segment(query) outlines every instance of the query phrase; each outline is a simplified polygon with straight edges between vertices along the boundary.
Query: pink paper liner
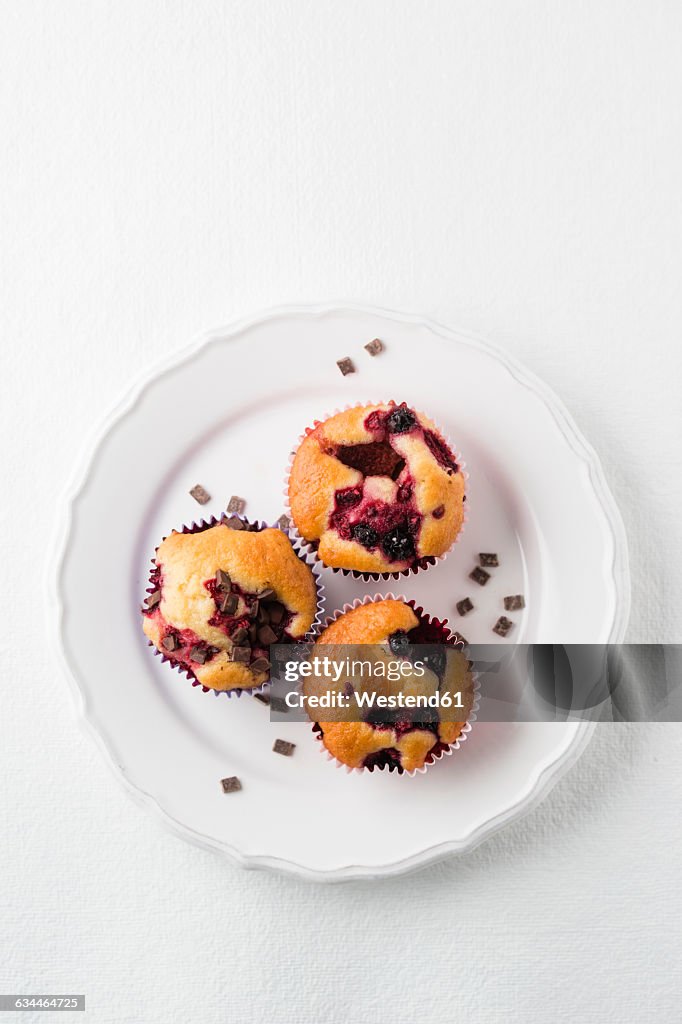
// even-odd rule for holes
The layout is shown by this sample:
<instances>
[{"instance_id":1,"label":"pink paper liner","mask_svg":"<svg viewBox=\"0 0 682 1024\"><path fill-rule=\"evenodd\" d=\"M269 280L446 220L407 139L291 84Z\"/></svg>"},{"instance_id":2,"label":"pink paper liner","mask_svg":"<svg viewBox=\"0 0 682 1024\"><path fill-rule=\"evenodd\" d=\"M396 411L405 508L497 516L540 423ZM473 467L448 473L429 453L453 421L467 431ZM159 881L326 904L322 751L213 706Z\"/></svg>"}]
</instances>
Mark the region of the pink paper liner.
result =
<instances>
[{"instance_id":1,"label":"pink paper liner","mask_svg":"<svg viewBox=\"0 0 682 1024\"><path fill-rule=\"evenodd\" d=\"M321 622L325 604L324 585L321 581L319 567L291 536L291 531L277 524L273 527L263 521L249 519L245 516L234 513L226 513L219 517L212 516L208 519L201 519L182 526L178 532L184 534L200 533L235 516L248 525L257 529L252 532L259 532L266 528L275 528L286 534L297 557L308 565L314 577L317 597L317 607L315 619L305 636L291 643L302 643L309 642ZM163 664L167 663L181 675L186 676L194 688L200 688L203 693L212 693L216 696L239 697L244 693L253 695L264 692L270 685L269 678L257 686L246 688L235 688L228 690L217 690L206 686L199 681L191 669L175 661L157 648L152 642L148 640L148 645ZM147 595L153 593L157 588L154 584L153 577L156 570L156 562L153 558L149 579L150 585L146 591Z\"/></svg>"},{"instance_id":2,"label":"pink paper liner","mask_svg":"<svg viewBox=\"0 0 682 1024\"><path fill-rule=\"evenodd\" d=\"M312 730L321 750L326 756L328 761L334 762L337 768L344 768L347 774L389 770L387 771L412 777L420 774L425 774L430 766L446 756L451 756L466 740L476 720L480 702L480 684L477 672L472 671L473 699L471 711L459 735L452 744L445 744L438 740L433 750L427 754L424 765L409 772L398 765L363 767L351 767L338 760L324 745L321 730L317 722L312 724ZM440 620L427 614L422 607L417 605L414 599L388 593L384 594L368 595L346 604L317 625L311 637L315 642L328 626L344 614L360 606L384 600L399 600L410 606L420 620L441 630L444 644L465 650L466 646L449 627L447 619Z\"/></svg>"},{"instance_id":3,"label":"pink paper liner","mask_svg":"<svg viewBox=\"0 0 682 1024\"><path fill-rule=\"evenodd\" d=\"M289 481L293 462L302 441L317 427L336 414L358 407L388 404L396 399L387 399L380 401L360 401L347 404L320 418L314 420L312 426L305 429L298 439L296 446L290 453L285 476L284 497L285 511L290 521L290 531L301 548L312 555L317 563L334 572L366 582L384 582L390 579L396 580L416 574L446 559L449 553L458 542L464 531L468 518L467 501L463 501L463 519L459 532L448 549L441 556L425 556L409 568L393 572L366 572L329 566L319 557L315 544L302 536L295 524L289 500ZM432 420L438 432L455 456L459 470L463 474L465 485L465 498L469 475L466 468L466 463L458 449L453 445L447 433L443 431L439 424Z\"/></svg>"}]
</instances>

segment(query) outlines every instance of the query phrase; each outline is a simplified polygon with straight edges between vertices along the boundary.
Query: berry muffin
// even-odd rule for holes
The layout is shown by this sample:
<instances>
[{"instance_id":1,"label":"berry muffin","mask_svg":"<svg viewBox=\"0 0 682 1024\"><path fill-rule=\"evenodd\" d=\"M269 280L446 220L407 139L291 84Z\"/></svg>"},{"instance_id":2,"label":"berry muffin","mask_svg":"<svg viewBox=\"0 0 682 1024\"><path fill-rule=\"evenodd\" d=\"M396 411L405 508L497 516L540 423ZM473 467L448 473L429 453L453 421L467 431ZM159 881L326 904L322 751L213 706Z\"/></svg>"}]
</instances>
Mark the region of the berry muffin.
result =
<instances>
[{"instance_id":1,"label":"berry muffin","mask_svg":"<svg viewBox=\"0 0 682 1024\"><path fill-rule=\"evenodd\" d=\"M317 587L311 568L297 556L287 536L280 529L255 527L235 515L225 521L206 525L192 531L171 533L157 548L150 593L142 610L144 632L158 652L208 690L227 691L258 687L270 677L269 645L299 640L310 630L317 614Z\"/></svg>"},{"instance_id":2,"label":"berry muffin","mask_svg":"<svg viewBox=\"0 0 682 1024\"><path fill-rule=\"evenodd\" d=\"M288 482L288 495L293 521L300 535L315 547L320 560L329 567L364 573L393 574L426 566L447 552L462 528L465 480L457 459L434 424L427 417L403 404L392 403L351 408L334 415L309 430L295 453Z\"/></svg>"},{"instance_id":3,"label":"berry muffin","mask_svg":"<svg viewBox=\"0 0 682 1024\"><path fill-rule=\"evenodd\" d=\"M394 659L420 659L427 668L418 685L418 691L403 680L398 688L404 693L461 692L463 707L448 711L431 707L362 710L357 721L339 720L339 715L332 716L335 720L315 723L314 728L327 751L341 763L352 769L388 769L399 773L420 770L441 756L469 731L474 703L474 683L469 662L463 650L443 623L426 615L400 598L369 600L334 618L317 639L316 646L342 645L341 655L348 652L348 645L369 644L385 647L387 654ZM461 715L462 721L446 721L443 716ZM447 655L444 645L452 649ZM353 688L359 689L354 677ZM412 645L420 645L411 652Z\"/></svg>"}]
</instances>

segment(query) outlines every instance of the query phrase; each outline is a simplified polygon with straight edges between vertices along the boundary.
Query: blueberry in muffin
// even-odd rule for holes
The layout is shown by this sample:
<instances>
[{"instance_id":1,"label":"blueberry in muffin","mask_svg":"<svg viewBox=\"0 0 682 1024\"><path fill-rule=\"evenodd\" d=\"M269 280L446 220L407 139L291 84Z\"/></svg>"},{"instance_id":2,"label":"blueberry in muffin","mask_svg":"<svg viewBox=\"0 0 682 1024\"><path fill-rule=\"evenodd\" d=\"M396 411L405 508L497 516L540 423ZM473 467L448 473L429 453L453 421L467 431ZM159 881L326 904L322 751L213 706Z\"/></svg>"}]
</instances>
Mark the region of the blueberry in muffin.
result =
<instances>
[{"instance_id":1,"label":"blueberry in muffin","mask_svg":"<svg viewBox=\"0 0 682 1024\"><path fill-rule=\"evenodd\" d=\"M270 677L269 645L303 639L316 617L318 592L311 568L296 554L287 536L277 528L255 528L239 517L234 517L193 531L171 533L158 547L151 579L152 591L143 606L143 630L155 649L205 688L221 691L258 687Z\"/></svg>"},{"instance_id":2,"label":"blueberry in muffin","mask_svg":"<svg viewBox=\"0 0 682 1024\"><path fill-rule=\"evenodd\" d=\"M288 495L294 524L303 538L315 546L320 560L329 567L364 573L392 574L422 566L445 554L455 540L463 524L464 477L456 457L432 422L423 414L405 405L392 402L381 405L369 405L340 412L315 426L303 439L294 457L288 482Z\"/></svg>"}]
</instances>

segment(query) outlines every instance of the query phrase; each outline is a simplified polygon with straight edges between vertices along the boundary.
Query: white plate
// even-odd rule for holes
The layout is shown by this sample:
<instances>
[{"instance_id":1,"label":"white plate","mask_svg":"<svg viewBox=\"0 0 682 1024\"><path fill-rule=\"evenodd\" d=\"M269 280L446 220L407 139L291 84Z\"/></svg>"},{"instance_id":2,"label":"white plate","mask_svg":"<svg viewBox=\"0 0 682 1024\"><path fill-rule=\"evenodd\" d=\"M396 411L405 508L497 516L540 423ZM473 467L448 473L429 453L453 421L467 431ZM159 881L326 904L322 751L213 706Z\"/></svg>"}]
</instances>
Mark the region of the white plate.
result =
<instances>
[{"instance_id":1,"label":"white plate","mask_svg":"<svg viewBox=\"0 0 682 1024\"><path fill-rule=\"evenodd\" d=\"M319 880L395 874L469 848L534 805L581 752L592 730L581 724L476 725L462 749L414 779L381 772L349 775L325 759L305 724L272 725L266 708L247 695L240 699L203 693L152 655L142 633L138 611L155 545L173 528L222 510L232 493L248 497L247 515L273 521L282 511L283 475L290 449L306 424L346 403L396 398L427 411L450 435L469 466L468 524L448 559L428 571L385 587L418 599L429 612L455 620L454 602L469 593L477 611L456 622L471 642L491 642L503 594L524 592L528 607L514 629L516 641L617 642L623 638L630 603L624 528L595 455L554 395L520 367L482 342L412 317L375 310L326 308L286 309L210 334L145 377L111 415L68 494L50 593L60 652L78 695L81 713L128 790L185 838L225 852L245 866L274 868ZM357 583L325 570L328 611L382 585ZM484 590L466 578L478 551L499 551L502 564ZM284 758L270 751L276 735L297 743L294 757ZM225 797L218 780L235 773L243 780L243 792ZM198 482L214 497L202 510L187 493ZM362 347L375 336L384 340L386 352L372 359ZM358 373L342 378L335 360L351 355Z\"/></svg>"}]
</instances>

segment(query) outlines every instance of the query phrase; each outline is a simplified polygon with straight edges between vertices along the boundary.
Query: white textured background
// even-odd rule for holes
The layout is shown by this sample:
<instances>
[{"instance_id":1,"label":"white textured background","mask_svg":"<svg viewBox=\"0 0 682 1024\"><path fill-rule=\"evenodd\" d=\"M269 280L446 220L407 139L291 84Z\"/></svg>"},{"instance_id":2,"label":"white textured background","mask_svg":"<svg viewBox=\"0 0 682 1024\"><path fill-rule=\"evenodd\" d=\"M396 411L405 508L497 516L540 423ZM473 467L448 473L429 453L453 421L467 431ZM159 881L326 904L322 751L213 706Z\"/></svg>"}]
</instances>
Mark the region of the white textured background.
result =
<instances>
[{"instance_id":1,"label":"white textured background","mask_svg":"<svg viewBox=\"0 0 682 1024\"><path fill-rule=\"evenodd\" d=\"M391 883L319 887L239 870L162 832L128 801L76 725L65 683L55 672L43 640L41 573L57 496L86 434L141 369L203 329L281 302L348 299L413 310L485 335L520 358L557 390L601 454L630 537L634 590L631 641L681 640L680 397L682 314L682 5L676 0L165 0L0 0L0 332L4 368L0 418L3 702L1 714L0 991L86 992L90 1019L98 1022L308 1022L592 1024L680 1021L682 726L604 726L580 763L539 810L467 857Z\"/></svg>"}]
</instances>

